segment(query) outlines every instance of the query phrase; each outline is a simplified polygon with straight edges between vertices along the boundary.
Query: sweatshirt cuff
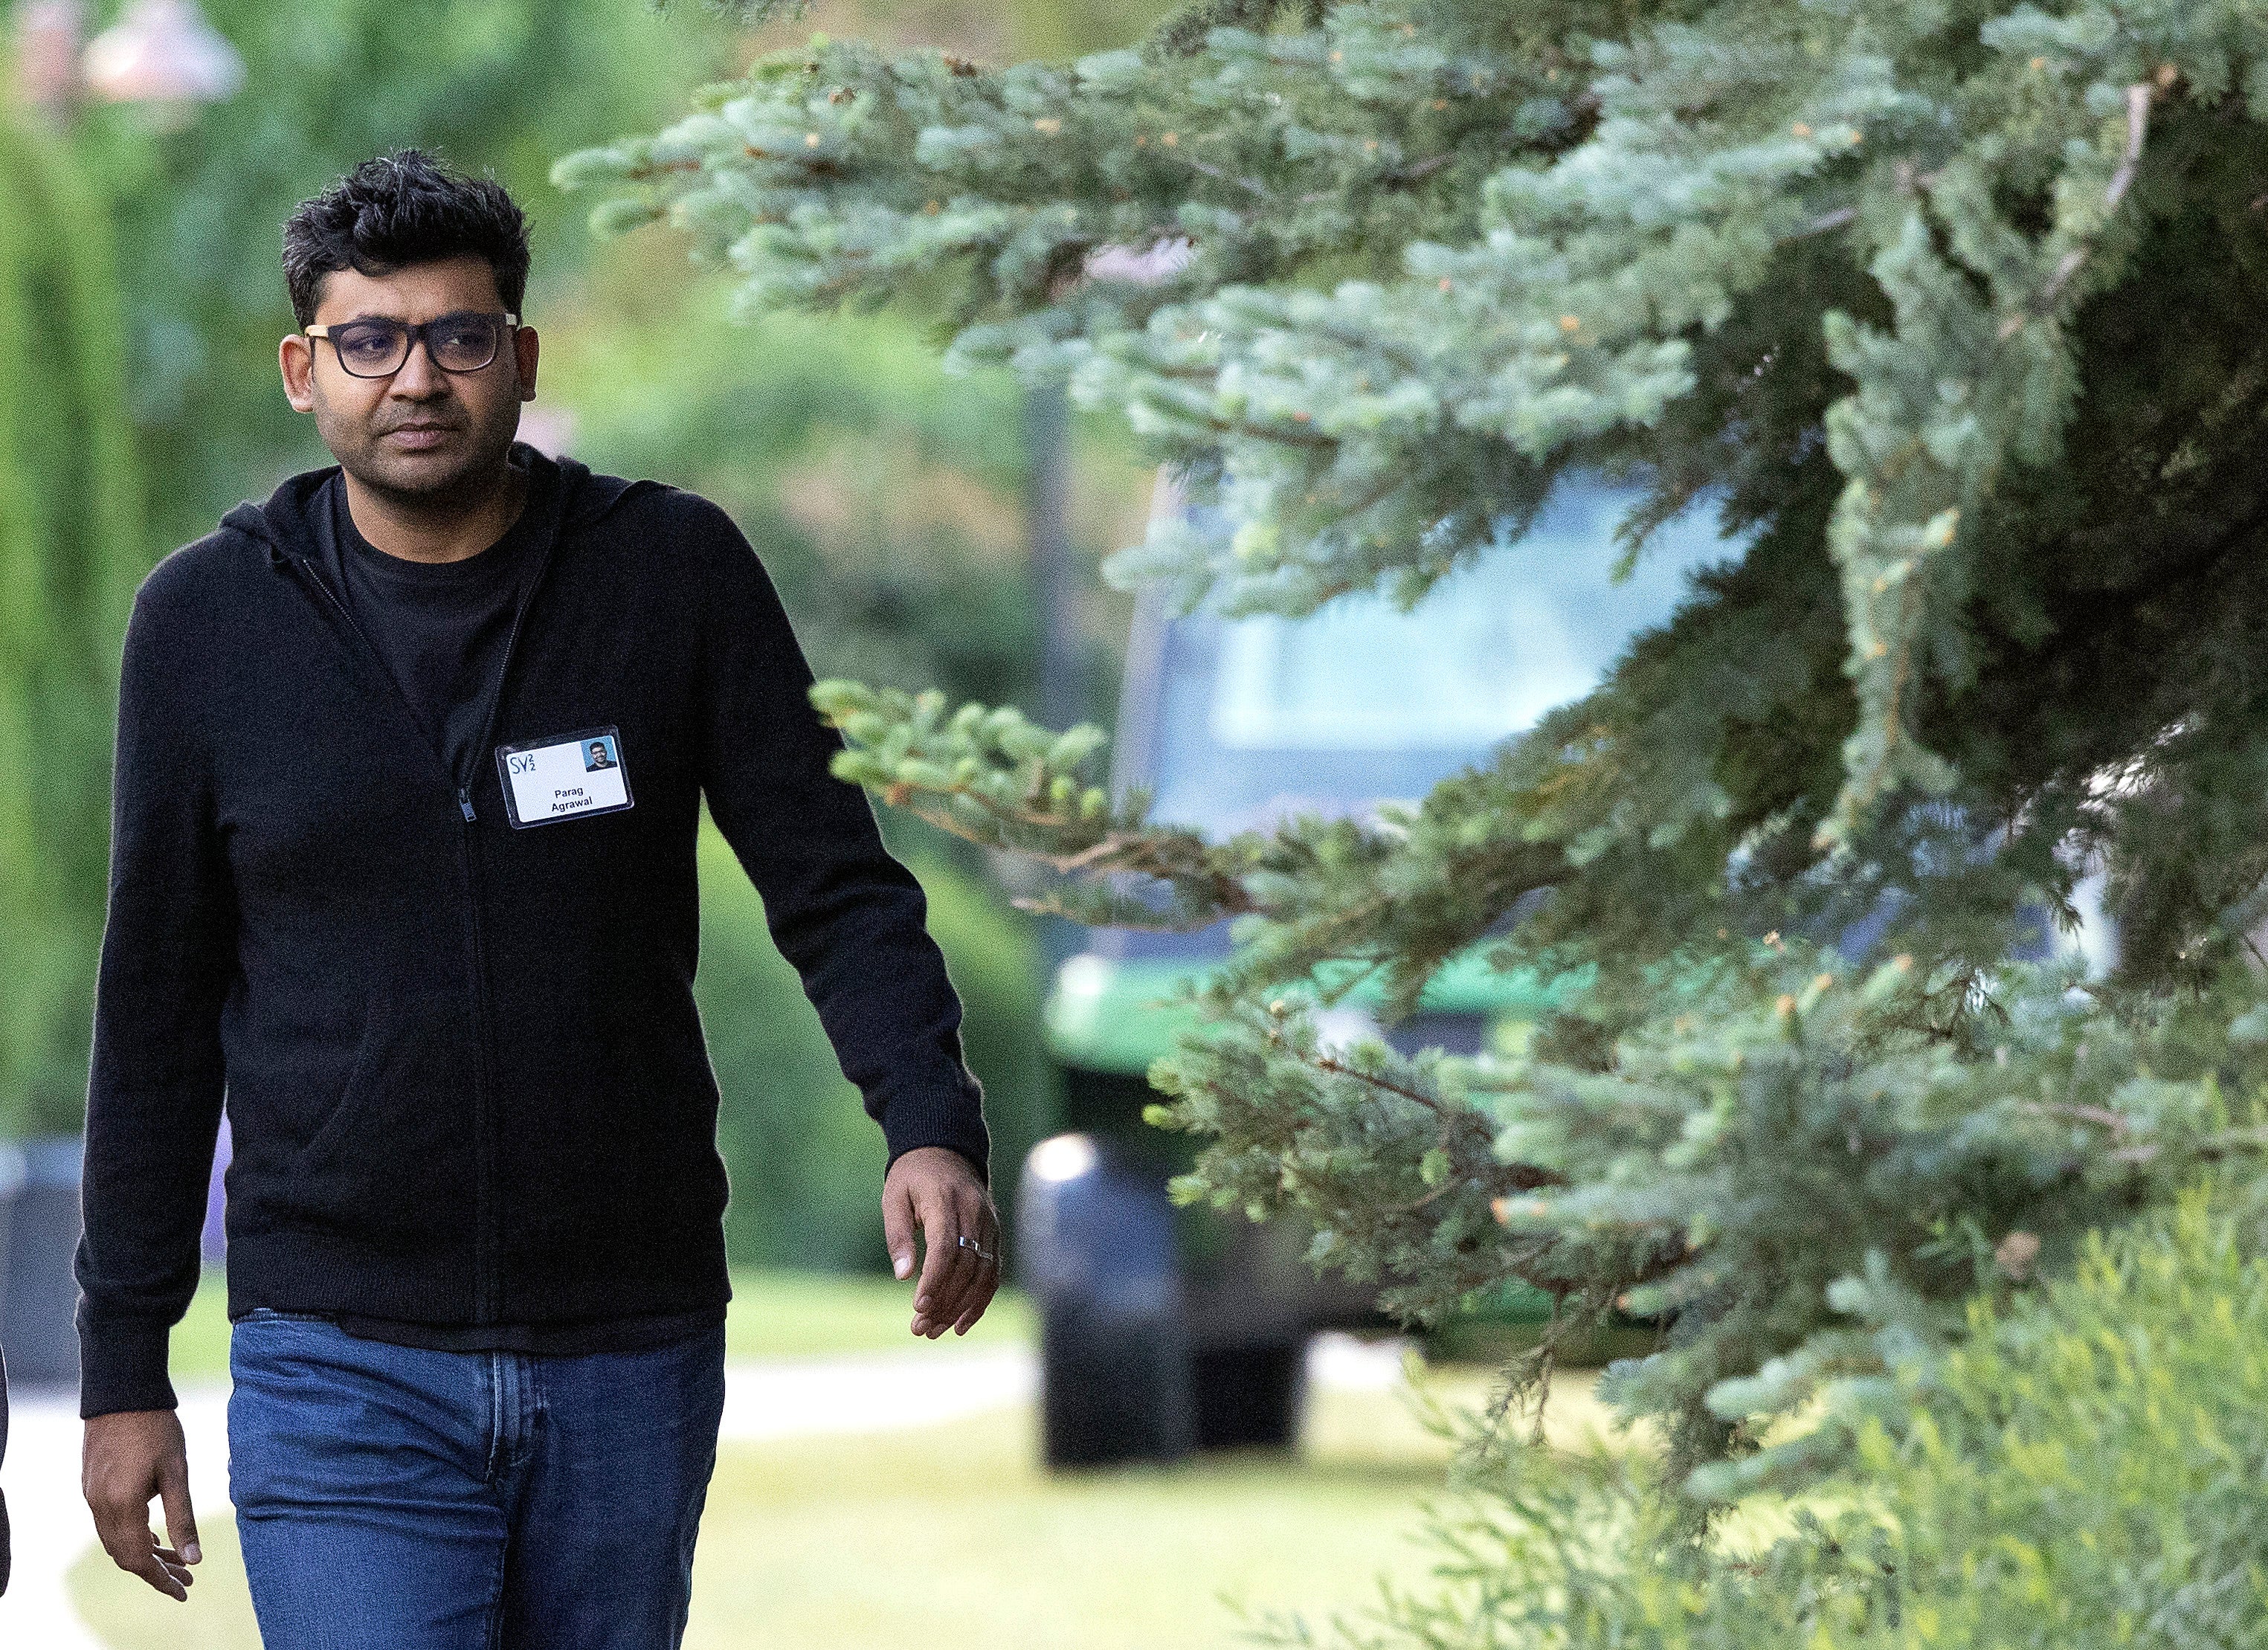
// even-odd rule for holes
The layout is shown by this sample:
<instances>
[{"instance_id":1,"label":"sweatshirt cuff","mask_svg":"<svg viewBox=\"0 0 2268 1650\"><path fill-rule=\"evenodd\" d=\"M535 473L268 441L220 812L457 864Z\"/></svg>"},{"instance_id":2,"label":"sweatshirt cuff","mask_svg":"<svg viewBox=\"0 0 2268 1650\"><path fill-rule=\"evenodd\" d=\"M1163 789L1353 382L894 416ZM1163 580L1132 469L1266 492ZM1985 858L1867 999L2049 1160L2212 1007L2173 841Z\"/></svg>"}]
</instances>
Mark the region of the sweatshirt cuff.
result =
<instances>
[{"instance_id":1,"label":"sweatshirt cuff","mask_svg":"<svg viewBox=\"0 0 2268 1650\"><path fill-rule=\"evenodd\" d=\"M80 1324L80 1418L114 1412L176 1409L177 1398L168 1374L169 1322L152 1318L110 1319L91 1324L83 1316Z\"/></svg>"},{"instance_id":2,"label":"sweatshirt cuff","mask_svg":"<svg viewBox=\"0 0 2268 1650\"><path fill-rule=\"evenodd\" d=\"M966 1086L941 1086L936 1088L902 1091L888 1101L882 1120L887 1149L884 1175L903 1153L921 1146L941 1145L956 1151L973 1166L981 1182L990 1188L990 1138L982 1113L980 1092Z\"/></svg>"}]
</instances>

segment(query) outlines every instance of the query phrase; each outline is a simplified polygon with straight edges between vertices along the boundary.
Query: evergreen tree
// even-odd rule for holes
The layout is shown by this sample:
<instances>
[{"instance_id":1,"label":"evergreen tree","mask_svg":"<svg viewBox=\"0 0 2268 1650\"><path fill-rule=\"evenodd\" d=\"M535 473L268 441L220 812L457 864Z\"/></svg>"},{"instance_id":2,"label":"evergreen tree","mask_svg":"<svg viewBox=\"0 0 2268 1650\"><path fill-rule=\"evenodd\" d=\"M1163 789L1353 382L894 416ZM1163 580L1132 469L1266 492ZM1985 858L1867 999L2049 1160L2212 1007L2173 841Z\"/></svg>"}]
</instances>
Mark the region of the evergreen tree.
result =
<instances>
[{"instance_id":1,"label":"evergreen tree","mask_svg":"<svg viewBox=\"0 0 2268 1650\"><path fill-rule=\"evenodd\" d=\"M1083 403L1115 409L1232 530L1211 536L1166 522L1110 571L1230 612L1307 613L1345 592L1384 588L1403 602L1515 536L1564 475L1605 474L1644 489L1627 542L1699 500L1742 542L1596 689L1406 811L1209 841L1094 783L1094 730L1040 730L1014 711L829 681L814 696L851 742L837 770L939 824L1056 866L1054 908L1092 919L1189 924L1240 917L1238 959L1205 992L1211 1025L1155 1072L1161 1123L1211 1137L1184 1195L1314 1220L1314 1252L1421 1320L1511 1276L1551 1290L1573 1330L1619 1304L1666 1315L1661 1349L1612 1372L1617 1400L1670 1429L1669 1482L1705 1499L1831 1470L1889 1394L1896 1350L1959 1335L1964 1298L2056 1270L2080 1236L2262 1145L2268 1032L2250 934L2268 915L2268 483L2254 455L2268 411L2268 6L2255 0L1204 0L1133 49L1001 67L820 40L712 88L672 128L563 160L562 183L607 190L600 225L675 225L761 308L879 305L910 290L948 298L952 357L1064 378ZM1595 983L1517 1060L1484 1064L1319 1043L1311 1004L1374 974L1404 1010L1441 961L1478 942L1504 967L1595 968ZM2112 977L2012 961L2102 872L2122 944ZM1760 1440L1823 1395L1826 1425Z\"/></svg>"},{"instance_id":2,"label":"evergreen tree","mask_svg":"<svg viewBox=\"0 0 2268 1650\"><path fill-rule=\"evenodd\" d=\"M117 654L134 589L143 569L135 454L128 417L120 300L105 227L107 208L57 142L0 112L0 1135L75 1131L83 1111L92 995L106 902L111 737Z\"/></svg>"}]
</instances>

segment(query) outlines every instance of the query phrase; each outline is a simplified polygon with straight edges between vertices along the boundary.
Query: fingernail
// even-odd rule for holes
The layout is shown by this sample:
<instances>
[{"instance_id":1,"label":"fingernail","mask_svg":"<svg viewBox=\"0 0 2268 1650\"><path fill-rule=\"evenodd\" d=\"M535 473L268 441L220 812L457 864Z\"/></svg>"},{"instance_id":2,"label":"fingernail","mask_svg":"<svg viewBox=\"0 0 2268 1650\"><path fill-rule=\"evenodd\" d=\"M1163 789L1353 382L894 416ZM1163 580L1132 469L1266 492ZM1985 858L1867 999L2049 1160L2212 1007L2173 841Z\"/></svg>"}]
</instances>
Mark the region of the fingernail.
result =
<instances>
[{"instance_id":1,"label":"fingernail","mask_svg":"<svg viewBox=\"0 0 2268 1650\"><path fill-rule=\"evenodd\" d=\"M901 1280L909 1274L911 1268L911 1256L902 1252L895 1257L894 1263L896 1275Z\"/></svg>"},{"instance_id":2,"label":"fingernail","mask_svg":"<svg viewBox=\"0 0 2268 1650\"><path fill-rule=\"evenodd\" d=\"M183 1550L183 1556L187 1563L193 1565L200 1563L202 1558L201 1547L197 1542L192 1540Z\"/></svg>"}]
</instances>

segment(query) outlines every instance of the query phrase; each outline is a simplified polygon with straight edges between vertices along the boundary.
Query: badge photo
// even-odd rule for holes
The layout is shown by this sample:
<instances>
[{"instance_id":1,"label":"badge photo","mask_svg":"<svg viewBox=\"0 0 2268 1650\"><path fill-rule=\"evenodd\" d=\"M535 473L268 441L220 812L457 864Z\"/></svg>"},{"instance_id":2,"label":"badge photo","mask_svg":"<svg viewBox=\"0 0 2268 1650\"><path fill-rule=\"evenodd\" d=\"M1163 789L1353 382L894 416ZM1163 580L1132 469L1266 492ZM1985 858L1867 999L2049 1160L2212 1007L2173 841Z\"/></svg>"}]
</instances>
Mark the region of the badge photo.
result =
<instances>
[{"instance_id":1,"label":"badge photo","mask_svg":"<svg viewBox=\"0 0 2268 1650\"><path fill-rule=\"evenodd\" d=\"M508 817L516 829L622 810L634 806L617 727L606 725L497 748Z\"/></svg>"}]
</instances>

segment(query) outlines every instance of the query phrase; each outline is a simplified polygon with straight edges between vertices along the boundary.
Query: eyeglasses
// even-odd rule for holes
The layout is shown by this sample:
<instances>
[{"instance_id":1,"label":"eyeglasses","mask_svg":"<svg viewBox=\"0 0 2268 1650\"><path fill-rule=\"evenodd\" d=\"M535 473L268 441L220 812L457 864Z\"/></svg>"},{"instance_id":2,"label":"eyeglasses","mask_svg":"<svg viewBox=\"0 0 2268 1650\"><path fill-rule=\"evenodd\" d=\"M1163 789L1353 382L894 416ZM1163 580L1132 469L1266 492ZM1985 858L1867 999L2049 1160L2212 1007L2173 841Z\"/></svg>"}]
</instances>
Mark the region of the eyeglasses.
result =
<instances>
[{"instance_id":1,"label":"eyeglasses","mask_svg":"<svg viewBox=\"0 0 2268 1650\"><path fill-rule=\"evenodd\" d=\"M485 368L495 359L506 331L520 325L516 315L509 313L454 312L414 325L387 318L362 318L333 325L312 325L302 329L309 338L329 338L342 368L350 375L366 379L386 378L400 370L421 338L435 367L448 372L473 372Z\"/></svg>"}]
</instances>

